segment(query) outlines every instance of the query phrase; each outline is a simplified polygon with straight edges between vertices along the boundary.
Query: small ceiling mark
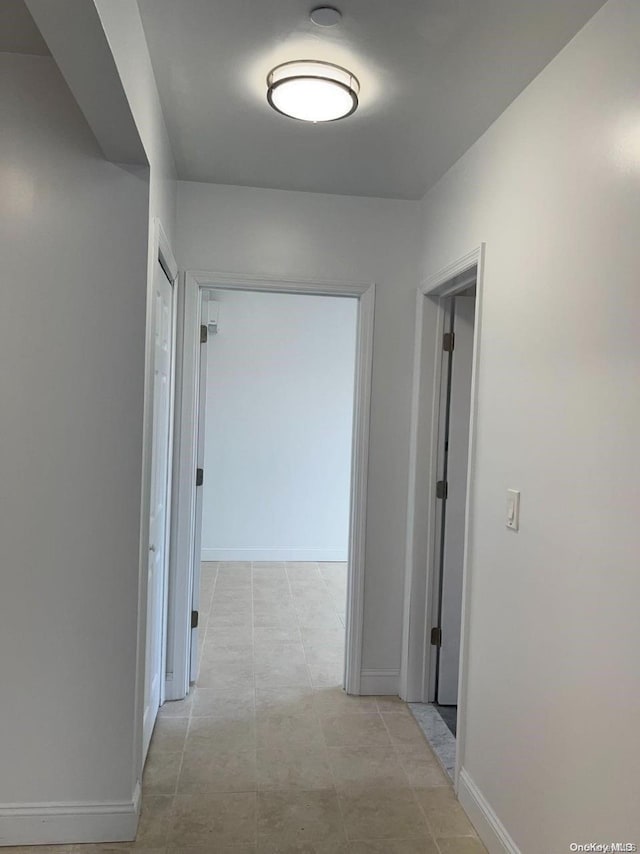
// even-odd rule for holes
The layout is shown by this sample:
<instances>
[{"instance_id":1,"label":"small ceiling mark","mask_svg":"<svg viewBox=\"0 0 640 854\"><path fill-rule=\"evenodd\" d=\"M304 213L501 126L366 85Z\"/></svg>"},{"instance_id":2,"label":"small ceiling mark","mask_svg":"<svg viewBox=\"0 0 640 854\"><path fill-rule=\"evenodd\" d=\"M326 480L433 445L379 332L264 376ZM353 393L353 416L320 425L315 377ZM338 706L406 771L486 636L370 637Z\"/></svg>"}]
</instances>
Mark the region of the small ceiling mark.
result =
<instances>
[{"instance_id":1,"label":"small ceiling mark","mask_svg":"<svg viewBox=\"0 0 640 854\"><path fill-rule=\"evenodd\" d=\"M318 26L323 27L332 27L338 24L342 18L342 13L334 7L323 6L315 8L311 11L310 16L311 21Z\"/></svg>"}]
</instances>

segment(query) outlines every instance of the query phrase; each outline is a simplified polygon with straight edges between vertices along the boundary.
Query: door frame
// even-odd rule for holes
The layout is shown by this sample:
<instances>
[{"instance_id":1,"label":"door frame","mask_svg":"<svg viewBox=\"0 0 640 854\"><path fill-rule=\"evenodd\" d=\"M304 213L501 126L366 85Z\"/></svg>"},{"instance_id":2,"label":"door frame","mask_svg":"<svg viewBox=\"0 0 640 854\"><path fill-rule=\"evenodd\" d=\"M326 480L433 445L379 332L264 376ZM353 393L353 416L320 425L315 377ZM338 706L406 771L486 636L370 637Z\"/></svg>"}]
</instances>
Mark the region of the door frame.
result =
<instances>
[{"instance_id":1,"label":"door frame","mask_svg":"<svg viewBox=\"0 0 640 854\"><path fill-rule=\"evenodd\" d=\"M153 344L153 284L158 262L172 283L173 294L172 363L172 377L170 419L170 432L168 446L169 459L167 493L167 535L170 545L171 529L172 485L173 426L175 418L176 388L178 293L178 267L169 241L159 218L154 217L150 223L149 256L145 327L145 382L143 408L142 478L138 583L135 720L136 726L133 755L133 783L136 788L140 783L145 756L143 733L145 694L147 603L147 584L149 549L149 529L151 498L151 481L153 442ZM170 574L170 557L165 574L164 611L162 621L163 628L161 673L166 670L167 602L168 581ZM165 679L161 678L160 704L165 700Z\"/></svg>"},{"instance_id":2,"label":"door frame","mask_svg":"<svg viewBox=\"0 0 640 854\"><path fill-rule=\"evenodd\" d=\"M470 599L473 571L472 519L474 511L473 497L478 397L478 369L480 357L485 243L424 279L417 291L412 396L403 627L400 685L400 696L408 701L429 702L433 697L435 670L433 649L427 641L433 623L438 555L439 505L435 492L438 468L438 439L441 399L440 380L443 362L442 338L446 314L445 299L465 289L475 280L476 294L465 522L457 734L456 738L457 752L454 786L457 792L459 774L464 755L469 642Z\"/></svg>"},{"instance_id":3,"label":"door frame","mask_svg":"<svg viewBox=\"0 0 640 854\"><path fill-rule=\"evenodd\" d=\"M180 288L183 311L182 337L178 347L180 360L180 407L176 430L174 461L174 519L171 557L172 577L169 617L169 655L172 667L171 689L166 699L183 699L189 691L189 656L191 631L192 567L194 560L196 440L193 425L197 423L198 405L198 368L201 313L201 290L215 288L248 291L357 298L358 304L351 477L350 518L344 687L349 694L359 694L361 689L366 513L375 287L374 282L361 282L247 275L227 272L186 271Z\"/></svg>"}]
</instances>

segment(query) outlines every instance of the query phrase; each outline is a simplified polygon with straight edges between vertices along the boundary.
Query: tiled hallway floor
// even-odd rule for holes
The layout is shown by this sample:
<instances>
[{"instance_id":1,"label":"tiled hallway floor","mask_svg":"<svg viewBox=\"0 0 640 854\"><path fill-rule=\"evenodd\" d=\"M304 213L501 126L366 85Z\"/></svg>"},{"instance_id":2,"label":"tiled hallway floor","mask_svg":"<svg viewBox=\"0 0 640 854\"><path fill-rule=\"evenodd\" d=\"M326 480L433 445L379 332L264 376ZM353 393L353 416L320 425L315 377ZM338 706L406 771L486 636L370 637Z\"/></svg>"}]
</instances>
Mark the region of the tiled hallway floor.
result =
<instances>
[{"instance_id":1,"label":"tiled hallway floor","mask_svg":"<svg viewBox=\"0 0 640 854\"><path fill-rule=\"evenodd\" d=\"M144 775L142 814L136 844L17 849L42 854L145 851L149 854L388 854L480 854L485 851L454 796L451 787L406 705L395 698L349 697L341 690L346 572L345 564L209 564L203 564L201 615L202 636L200 680L186 701L166 704L159 715Z\"/></svg>"}]
</instances>

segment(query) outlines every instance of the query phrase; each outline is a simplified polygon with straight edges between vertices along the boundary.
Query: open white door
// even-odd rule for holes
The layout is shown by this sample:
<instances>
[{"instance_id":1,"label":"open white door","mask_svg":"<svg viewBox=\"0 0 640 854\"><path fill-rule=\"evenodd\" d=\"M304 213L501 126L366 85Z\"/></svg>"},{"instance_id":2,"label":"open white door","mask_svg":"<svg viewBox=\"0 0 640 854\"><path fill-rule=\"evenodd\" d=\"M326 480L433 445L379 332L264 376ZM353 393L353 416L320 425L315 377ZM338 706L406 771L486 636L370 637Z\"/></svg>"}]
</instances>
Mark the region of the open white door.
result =
<instances>
[{"instance_id":1,"label":"open white door","mask_svg":"<svg viewBox=\"0 0 640 854\"><path fill-rule=\"evenodd\" d=\"M467 481L475 309L475 296L458 295L454 299L454 345L450 378L447 446L445 452L447 456L447 489L444 534L440 622L441 632L441 645L439 651L437 691L437 702L442 705L457 705L460 646Z\"/></svg>"},{"instance_id":2,"label":"open white door","mask_svg":"<svg viewBox=\"0 0 640 854\"><path fill-rule=\"evenodd\" d=\"M165 611L165 594L168 564L169 480L171 453L170 445L173 384L172 380L173 366L174 332L173 285L158 261L155 270L153 288L153 409L151 485L147 603L145 681L143 732L143 756L146 756L161 699L164 676Z\"/></svg>"},{"instance_id":3,"label":"open white door","mask_svg":"<svg viewBox=\"0 0 640 854\"><path fill-rule=\"evenodd\" d=\"M194 683L198 677L199 659L199 635L198 622L200 595L201 561L201 545L203 498L205 430L207 374L207 343L209 334L207 322L208 318L208 294L203 290L201 297L201 316L199 361L197 446L196 455L197 465L193 562L191 643L190 666L190 682Z\"/></svg>"}]
</instances>

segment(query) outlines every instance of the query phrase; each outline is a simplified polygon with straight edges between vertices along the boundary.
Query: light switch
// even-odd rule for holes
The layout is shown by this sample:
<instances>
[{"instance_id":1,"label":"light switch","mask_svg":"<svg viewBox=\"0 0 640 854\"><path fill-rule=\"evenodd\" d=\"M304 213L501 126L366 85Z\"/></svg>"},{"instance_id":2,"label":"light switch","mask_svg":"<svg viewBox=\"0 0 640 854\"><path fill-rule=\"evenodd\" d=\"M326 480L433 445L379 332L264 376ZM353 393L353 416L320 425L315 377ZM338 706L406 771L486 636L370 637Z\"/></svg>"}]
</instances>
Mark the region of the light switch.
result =
<instances>
[{"instance_id":1,"label":"light switch","mask_svg":"<svg viewBox=\"0 0 640 854\"><path fill-rule=\"evenodd\" d=\"M507 507L506 524L507 528L515 531L519 531L520 492L516 490L510 489L507 492Z\"/></svg>"}]
</instances>

